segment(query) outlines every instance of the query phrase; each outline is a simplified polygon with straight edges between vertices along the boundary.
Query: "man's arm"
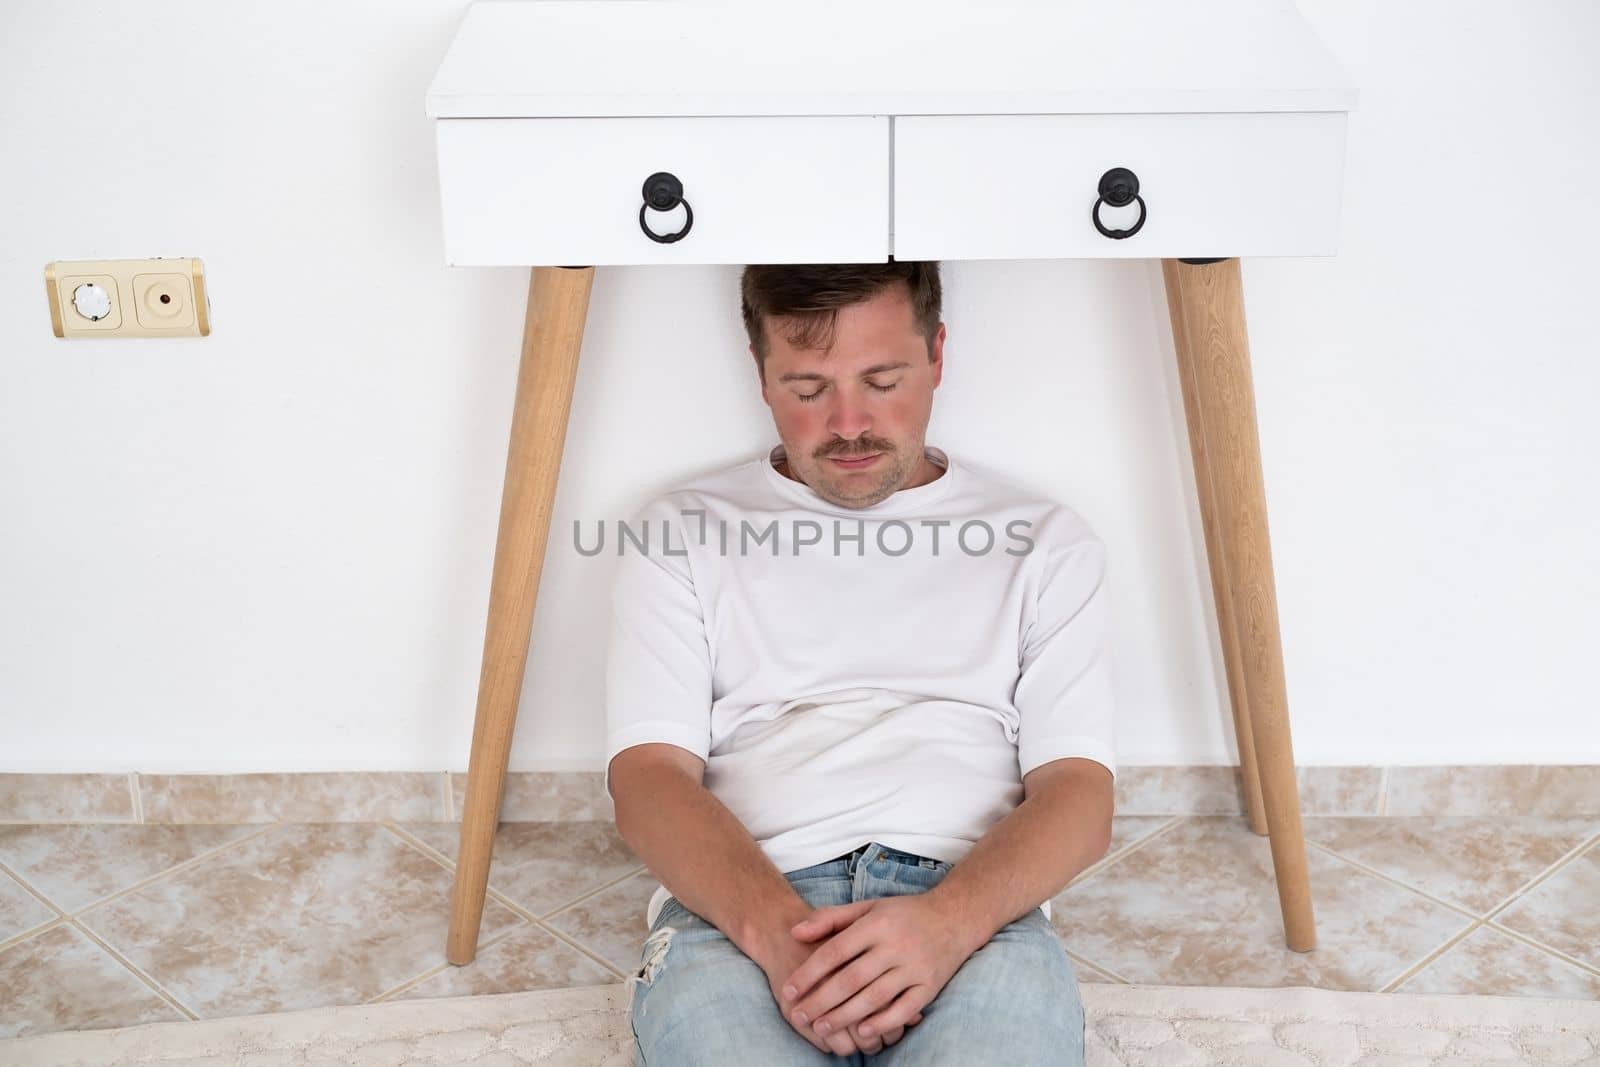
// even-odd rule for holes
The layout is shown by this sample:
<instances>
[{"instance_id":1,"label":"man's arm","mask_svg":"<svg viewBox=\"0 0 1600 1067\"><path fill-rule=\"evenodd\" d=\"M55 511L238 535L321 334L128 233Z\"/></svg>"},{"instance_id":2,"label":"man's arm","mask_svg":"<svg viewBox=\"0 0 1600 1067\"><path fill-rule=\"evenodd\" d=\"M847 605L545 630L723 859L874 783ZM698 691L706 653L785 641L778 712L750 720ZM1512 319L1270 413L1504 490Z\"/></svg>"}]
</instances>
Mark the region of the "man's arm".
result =
<instances>
[{"instance_id":1,"label":"man's arm","mask_svg":"<svg viewBox=\"0 0 1600 1067\"><path fill-rule=\"evenodd\" d=\"M767 938L783 934L813 910L760 848L747 829L718 798L703 787L701 777L688 769L691 765L703 773L704 763L693 754L670 745L646 744L623 750L612 760L615 823L625 842L681 904L719 929L749 957L758 962L764 957Z\"/></svg>"},{"instance_id":2,"label":"man's arm","mask_svg":"<svg viewBox=\"0 0 1600 1067\"><path fill-rule=\"evenodd\" d=\"M1113 775L1105 766L1088 759L1070 757L1043 764L1024 777L1025 801L993 825L927 896L944 907L953 928L966 932L970 952L976 952L1001 928L1023 916L1060 891L1083 870L1104 856L1109 848L1114 807Z\"/></svg>"},{"instance_id":3,"label":"man's arm","mask_svg":"<svg viewBox=\"0 0 1600 1067\"><path fill-rule=\"evenodd\" d=\"M664 744L646 744L625 749L613 758L609 774L614 783L616 823L623 838L683 905L715 925L774 982L795 963L797 949L804 952L792 929L814 911L766 856L740 821L702 783L704 763L696 754ZM803 1036L821 1050L847 1056L859 1050L875 1052L898 1041L905 1028L922 1020L919 1011L898 1026L884 1029L876 1037L858 1036L853 1028L830 1035L806 1033L803 1022L794 1023Z\"/></svg>"},{"instance_id":4,"label":"man's arm","mask_svg":"<svg viewBox=\"0 0 1600 1067\"><path fill-rule=\"evenodd\" d=\"M753 959L773 930L782 931L811 911L728 808L703 786L714 696L712 656L678 497L669 493L646 504L631 520L632 533L646 548L622 551L620 532L617 570L611 592L612 611L605 679L608 763L606 779L619 834L683 906L712 923Z\"/></svg>"},{"instance_id":5,"label":"man's arm","mask_svg":"<svg viewBox=\"0 0 1600 1067\"><path fill-rule=\"evenodd\" d=\"M953 921L970 933L974 953L996 932L1062 890L1078 873L1105 855L1109 846L1114 805L1113 702L1109 640L1110 606L1106 588L1107 556L1104 545L1077 514L1062 508L1043 530L1034 597L1025 625L1014 698L1019 714L1018 765L1031 768L1023 778L1024 802L992 826L934 890L938 902L948 905Z\"/></svg>"}]
</instances>

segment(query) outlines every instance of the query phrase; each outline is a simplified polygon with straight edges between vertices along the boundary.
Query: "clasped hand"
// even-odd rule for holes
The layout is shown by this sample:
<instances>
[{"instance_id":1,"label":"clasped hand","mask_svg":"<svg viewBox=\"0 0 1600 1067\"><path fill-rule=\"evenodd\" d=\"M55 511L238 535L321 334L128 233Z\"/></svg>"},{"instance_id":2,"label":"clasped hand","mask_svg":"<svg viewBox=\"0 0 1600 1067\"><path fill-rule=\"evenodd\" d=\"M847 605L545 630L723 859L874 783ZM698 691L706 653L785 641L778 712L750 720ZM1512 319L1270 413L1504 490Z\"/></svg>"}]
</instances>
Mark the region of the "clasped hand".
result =
<instances>
[{"instance_id":1,"label":"clasped hand","mask_svg":"<svg viewBox=\"0 0 1600 1067\"><path fill-rule=\"evenodd\" d=\"M927 893L879 898L819 908L791 930L796 941L820 943L813 953L781 983L779 1005L788 1020L803 1032L808 1026L839 1052L835 1039L853 1025L863 1040L898 1032L921 1018L921 1012L938 994L971 954L965 934Z\"/></svg>"}]
</instances>

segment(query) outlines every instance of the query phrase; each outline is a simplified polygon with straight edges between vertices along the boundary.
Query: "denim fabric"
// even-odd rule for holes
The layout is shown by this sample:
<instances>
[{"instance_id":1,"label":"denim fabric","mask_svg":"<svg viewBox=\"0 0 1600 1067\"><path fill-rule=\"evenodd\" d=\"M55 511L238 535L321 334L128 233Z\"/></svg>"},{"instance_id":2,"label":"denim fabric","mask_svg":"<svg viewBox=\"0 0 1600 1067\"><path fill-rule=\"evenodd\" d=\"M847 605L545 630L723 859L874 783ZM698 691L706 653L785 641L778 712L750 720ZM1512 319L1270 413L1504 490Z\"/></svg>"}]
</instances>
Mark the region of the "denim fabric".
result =
<instances>
[{"instance_id":1,"label":"denim fabric","mask_svg":"<svg viewBox=\"0 0 1600 1067\"><path fill-rule=\"evenodd\" d=\"M1052 925L1039 908L1004 927L967 960L895 1045L844 1057L817 1049L800 1036L780 1013L764 971L716 928L669 896L664 903L640 954L640 966L629 979L636 1067L690 1067L753 1064L770 1067L837 1065L899 1067L1003 1063L1010 1067L1080 1067L1084 1062L1084 1012L1075 971ZM941 882L953 865L872 843L845 856L785 874L801 898L814 907L924 892Z\"/></svg>"}]
</instances>

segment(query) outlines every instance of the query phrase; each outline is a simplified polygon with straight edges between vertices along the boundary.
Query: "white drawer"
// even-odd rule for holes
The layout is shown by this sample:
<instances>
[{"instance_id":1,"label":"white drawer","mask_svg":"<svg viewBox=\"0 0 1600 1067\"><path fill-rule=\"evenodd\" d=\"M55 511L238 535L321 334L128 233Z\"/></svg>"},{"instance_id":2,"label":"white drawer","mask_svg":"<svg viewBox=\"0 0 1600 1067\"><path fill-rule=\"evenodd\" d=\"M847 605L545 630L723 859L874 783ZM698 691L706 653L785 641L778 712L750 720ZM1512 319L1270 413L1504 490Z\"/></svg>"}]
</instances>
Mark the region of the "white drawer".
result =
<instances>
[{"instance_id":1,"label":"white drawer","mask_svg":"<svg viewBox=\"0 0 1600 1067\"><path fill-rule=\"evenodd\" d=\"M436 121L446 263L453 265L577 265L685 263L703 264L886 261L889 251L889 119L885 116L461 118ZM651 239L639 224L646 180L659 171L676 176L692 217L687 234L670 244ZM657 234L680 232L689 214L681 204L666 211L646 209L644 222Z\"/></svg>"},{"instance_id":2,"label":"white drawer","mask_svg":"<svg viewBox=\"0 0 1600 1067\"><path fill-rule=\"evenodd\" d=\"M893 252L897 259L1128 258L1334 255L1338 244L1346 121L1345 112L907 116L894 119L894 201ZM1102 175L1116 167L1134 172L1146 211L1144 225L1130 236L1115 239L1099 233L1091 217ZM1140 215L1137 201L1122 207L1100 206L1100 220L1108 230L1131 229Z\"/></svg>"}]
</instances>

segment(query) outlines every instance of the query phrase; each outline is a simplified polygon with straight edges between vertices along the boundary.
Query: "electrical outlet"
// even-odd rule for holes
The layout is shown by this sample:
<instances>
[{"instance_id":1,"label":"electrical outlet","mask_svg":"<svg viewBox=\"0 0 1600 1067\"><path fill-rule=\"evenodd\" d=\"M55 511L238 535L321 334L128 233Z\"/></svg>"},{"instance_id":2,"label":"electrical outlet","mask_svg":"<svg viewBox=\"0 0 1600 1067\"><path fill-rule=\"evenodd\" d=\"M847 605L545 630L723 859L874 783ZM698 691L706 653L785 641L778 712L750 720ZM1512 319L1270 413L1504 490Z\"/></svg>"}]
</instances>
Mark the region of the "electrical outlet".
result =
<instances>
[{"instance_id":1,"label":"electrical outlet","mask_svg":"<svg viewBox=\"0 0 1600 1067\"><path fill-rule=\"evenodd\" d=\"M201 260L187 257L121 260L53 261L44 267L52 326L56 338L209 336L210 312Z\"/></svg>"}]
</instances>

